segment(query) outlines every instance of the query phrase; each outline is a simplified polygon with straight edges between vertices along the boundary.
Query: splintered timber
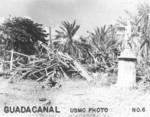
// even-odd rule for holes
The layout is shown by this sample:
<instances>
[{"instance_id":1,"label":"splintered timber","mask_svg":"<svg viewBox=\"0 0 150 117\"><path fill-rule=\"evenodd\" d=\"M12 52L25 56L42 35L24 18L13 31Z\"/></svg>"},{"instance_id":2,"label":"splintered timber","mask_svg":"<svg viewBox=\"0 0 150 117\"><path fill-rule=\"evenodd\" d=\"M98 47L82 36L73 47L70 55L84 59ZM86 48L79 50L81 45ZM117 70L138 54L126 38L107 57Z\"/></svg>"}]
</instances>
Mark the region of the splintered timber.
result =
<instances>
[{"instance_id":1,"label":"splintered timber","mask_svg":"<svg viewBox=\"0 0 150 117\"><path fill-rule=\"evenodd\" d=\"M60 111L57 106L31 106L33 107L27 106L5 106L4 108L4 112L7 113L60 113Z\"/></svg>"}]
</instances>

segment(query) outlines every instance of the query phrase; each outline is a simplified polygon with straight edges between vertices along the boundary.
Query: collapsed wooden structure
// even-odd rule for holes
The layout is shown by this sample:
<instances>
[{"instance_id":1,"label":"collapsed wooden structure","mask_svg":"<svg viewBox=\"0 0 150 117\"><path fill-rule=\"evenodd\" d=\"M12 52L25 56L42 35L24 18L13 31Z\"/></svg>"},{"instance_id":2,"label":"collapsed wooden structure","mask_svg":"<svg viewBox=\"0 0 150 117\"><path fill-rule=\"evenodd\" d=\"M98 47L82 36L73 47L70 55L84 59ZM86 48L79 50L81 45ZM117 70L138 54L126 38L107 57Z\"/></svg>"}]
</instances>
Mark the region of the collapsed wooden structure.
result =
<instances>
[{"instance_id":1,"label":"collapsed wooden structure","mask_svg":"<svg viewBox=\"0 0 150 117\"><path fill-rule=\"evenodd\" d=\"M72 57L65 53L55 50L53 50L46 45L47 44L39 43L45 49L47 53L42 57L36 56L37 55L30 56L17 52L13 50L8 51L8 49L5 53L6 57L2 60L1 61L2 64L1 69L3 65L3 73L6 73L6 71L11 75L10 78L10 79L14 79L17 77L19 77L19 79L32 79L38 81L43 81L47 83L52 82L56 82L63 78L68 79L69 79L74 75L78 75L82 78L84 78L88 80L89 81L93 79L92 76L89 75L87 70L78 62L72 58Z\"/></svg>"}]
</instances>

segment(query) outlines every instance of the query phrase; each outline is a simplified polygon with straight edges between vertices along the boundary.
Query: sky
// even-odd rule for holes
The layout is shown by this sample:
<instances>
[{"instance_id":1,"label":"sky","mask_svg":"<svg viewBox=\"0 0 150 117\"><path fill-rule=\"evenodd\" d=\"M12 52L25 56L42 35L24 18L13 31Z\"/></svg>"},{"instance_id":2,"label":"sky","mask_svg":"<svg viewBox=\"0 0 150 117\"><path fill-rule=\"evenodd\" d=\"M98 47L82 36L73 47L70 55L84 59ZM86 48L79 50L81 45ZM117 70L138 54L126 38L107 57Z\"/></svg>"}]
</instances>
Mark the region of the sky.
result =
<instances>
[{"instance_id":1,"label":"sky","mask_svg":"<svg viewBox=\"0 0 150 117\"><path fill-rule=\"evenodd\" d=\"M105 24L114 24L119 17L119 16L123 16L125 15L124 10L128 10L134 13L137 5L138 4L144 1L146 1L149 5L150 1L150 0L0 0L0 17L7 17L8 15L15 16L26 16L30 17L35 21L44 25L45 26L50 26L54 28L58 27L61 23L62 21L67 20L71 22L71 21L76 20L77 23L81 25L81 27L79 31L79 34L84 33L88 30L90 31L96 29L94 28L102 26Z\"/></svg>"}]
</instances>

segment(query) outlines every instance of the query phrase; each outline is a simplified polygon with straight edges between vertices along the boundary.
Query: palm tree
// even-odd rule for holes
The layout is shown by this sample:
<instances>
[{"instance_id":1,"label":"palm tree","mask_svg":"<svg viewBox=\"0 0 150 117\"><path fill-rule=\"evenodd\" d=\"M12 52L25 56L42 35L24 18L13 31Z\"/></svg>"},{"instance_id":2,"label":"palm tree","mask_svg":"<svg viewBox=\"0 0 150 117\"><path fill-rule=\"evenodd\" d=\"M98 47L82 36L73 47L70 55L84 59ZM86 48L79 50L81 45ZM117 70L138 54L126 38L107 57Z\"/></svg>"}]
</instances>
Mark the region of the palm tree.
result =
<instances>
[{"instance_id":1,"label":"palm tree","mask_svg":"<svg viewBox=\"0 0 150 117\"><path fill-rule=\"evenodd\" d=\"M140 25L140 30L142 34L142 38L141 36L142 40L142 43L140 48L143 49L144 49L145 55L145 56L147 59L149 55L150 43L150 38L149 34L150 36L149 30L150 32L150 25L149 21L150 21L149 17L150 11L150 6L146 4L140 4L138 8L138 15L140 18L140 23L139 21Z\"/></svg>"},{"instance_id":2,"label":"palm tree","mask_svg":"<svg viewBox=\"0 0 150 117\"><path fill-rule=\"evenodd\" d=\"M112 66L112 63L114 62L110 62L116 60L116 43L117 39L116 41L115 36L116 31L114 26L111 25L109 26L104 25L104 26L100 28L96 28L94 32L95 33L90 33L91 35L93 47L94 47L96 51L95 56L98 60L96 61L100 61L97 63L100 63L102 67L105 67L106 69L106 66L110 66L108 67Z\"/></svg>"},{"instance_id":3,"label":"palm tree","mask_svg":"<svg viewBox=\"0 0 150 117\"><path fill-rule=\"evenodd\" d=\"M127 13L128 19L128 21L129 19L132 27L132 33L131 37L137 36L135 37L138 37L136 39L138 40L134 41L133 42L134 46L137 46L135 47L136 49L138 54L139 54L139 50L141 51L140 53L143 57L148 58L149 54L150 44L150 39L149 35L150 29L150 22L149 24L150 18L149 20L150 7L149 5L145 3L142 3L138 5L137 10L138 14L134 15L128 11L124 11ZM120 26L121 23L122 26L126 26L127 24L125 19L120 18L118 21ZM132 39L134 38L130 38Z\"/></svg>"},{"instance_id":4,"label":"palm tree","mask_svg":"<svg viewBox=\"0 0 150 117\"><path fill-rule=\"evenodd\" d=\"M115 29L112 25L107 27L105 24L104 26L100 28L96 28L94 32L95 33L91 33L91 37L93 42L93 46L95 46L95 48L99 51L109 51L113 48L115 48L116 39L115 38Z\"/></svg>"},{"instance_id":5,"label":"palm tree","mask_svg":"<svg viewBox=\"0 0 150 117\"><path fill-rule=\"evenodd\" d=\"M79 50L74 42L75 42L73 38L74 38L75 34L76 34L80 27L80 25L77 25L75 20L74 22L73 20L73 23L71 23L67 21L63 21L62 24L62 26L60 26L60 30L56 30L56 40L60 41L58 40L62 39L64 42L64 44L60 44L64 46L61 46L61 51L68 53L68 54L73 56L76 57L74 56L79 56L80 50Z\"/></svg>"}]
</instances>

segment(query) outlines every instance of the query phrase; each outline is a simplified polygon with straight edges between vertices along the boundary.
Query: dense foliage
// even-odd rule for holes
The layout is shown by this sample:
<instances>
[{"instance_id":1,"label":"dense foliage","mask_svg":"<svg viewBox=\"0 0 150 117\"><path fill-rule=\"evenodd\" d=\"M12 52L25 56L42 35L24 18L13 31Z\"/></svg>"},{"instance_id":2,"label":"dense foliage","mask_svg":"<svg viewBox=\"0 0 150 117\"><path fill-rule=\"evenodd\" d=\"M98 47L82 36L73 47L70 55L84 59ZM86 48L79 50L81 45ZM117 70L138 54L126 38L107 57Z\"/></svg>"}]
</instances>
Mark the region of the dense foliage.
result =
<instances>
[{"instance_id":1,"label":"dense foliage","mask_svg":"<svg viewBox=\"0 0 150 117\"><path fill-rule=\"evenodd\" d=\"M150 72L150 60L149 62L150 56L150 51L149 53L150 47L150 16L149 18L150 12L150 7L149 5L145 3L142 3L138 5L137 9L137 13L135 14L132 13L128 11L126 11L127 15L127 18L120 18L120 20L118 20L120 25L126 26L127 24L127 19L130 22L132 30L131 34L132 34L130 39L133 45L133 50L136 54L138 59L137 64L137 82L141 81L141 82L145 84L145 83L149 83L150 79L150 75L149 70Z\"/></svg>"},{"instance_id":2,"label":"dense foliage","mask_svg":"<svg viewBox=\"0 0 150 117\"><path fill-rule=\"evenodd\" d=\"M43 42L44 43L46 42L45 38L47 35L43 29L41 24L36 23L30 19L26 18L18 17L14 17L6 19L4 23L0 26L1 38L2 36L4 41L5 40L7 44L7 49L12 49L12 48L16 51L21 52L27 54L34 54L38 52L37 43L39 41Z\"/></svg>"}]
</instances>

